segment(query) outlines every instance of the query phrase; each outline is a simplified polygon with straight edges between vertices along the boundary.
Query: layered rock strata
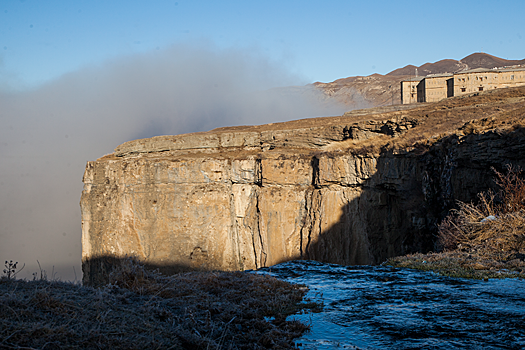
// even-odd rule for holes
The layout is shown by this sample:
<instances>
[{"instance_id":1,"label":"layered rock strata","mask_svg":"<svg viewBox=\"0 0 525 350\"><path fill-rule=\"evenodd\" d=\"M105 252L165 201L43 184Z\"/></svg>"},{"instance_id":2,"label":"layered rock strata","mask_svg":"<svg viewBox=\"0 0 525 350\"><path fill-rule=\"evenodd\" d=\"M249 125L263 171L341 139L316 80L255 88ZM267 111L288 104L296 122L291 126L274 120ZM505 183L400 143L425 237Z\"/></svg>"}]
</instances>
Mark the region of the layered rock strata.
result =
<instances>
[{"instance_id":1,"label":"layered rock strata","mask_svg":"<svg viewBox=\"0 0 525 350\"><path fill-rule=\"evenodd\" d=\"M502 168L505 163L523 163L524 144L521 129L515 127L523 116L525 90L516 89L509 95L488 94L482 107L478 96L415 107L350 113L342 117L324 118L253 127L224 128L209 132L174 136L162 136L128 142L116 148L114 153L87 164L81 203L84 282L92 283L106 268L100 259L134 256L151 265L171 272L190 269L242 270L259 268L294 259L309 259L340 264L377 264L392 256L432 248L432 237L437 222L457 199L466 200L490 186L490 166ZM454 120L448 134L422 139L442 116Z\"/></svg>"}]
</instances>

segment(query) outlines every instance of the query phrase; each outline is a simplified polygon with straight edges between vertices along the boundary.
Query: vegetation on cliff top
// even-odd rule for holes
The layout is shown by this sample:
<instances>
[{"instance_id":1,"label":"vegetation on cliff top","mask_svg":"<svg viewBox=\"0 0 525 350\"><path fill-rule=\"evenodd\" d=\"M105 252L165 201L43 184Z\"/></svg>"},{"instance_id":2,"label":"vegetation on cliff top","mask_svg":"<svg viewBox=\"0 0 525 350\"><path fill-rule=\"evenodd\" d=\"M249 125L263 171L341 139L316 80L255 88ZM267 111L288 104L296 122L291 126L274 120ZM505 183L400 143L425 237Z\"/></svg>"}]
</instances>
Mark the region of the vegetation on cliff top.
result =
<instances>
[{"instance_id":1,"label":"vegetation on cliff top","mask_svg":"<svg viewBox=\"0 0 525 350\"><path fill-rule=\"evenodd\" d=\"M398 267L406 267L437 272L448 276L484 279L489 278L525 277L525 182L520 176L522 171L509 165L505 174L499 172L494 169L496 183L501 190L497 193L491 191L478 194L479 200L477 204L458 202L458 209L453 210L441 223L438 228L437 247L438 253L416 254L390 259L386 264Z\"/></svg>"},{"instance_id":2,"label":"vegetation on cliff top","mask_svg":"<svg viewBox=\"0 0 525 350\"><path fill-rule=\"evenodd\" d=\"M319 305L302 301L308 288L300 285L293 285L269 276L238 272L190 272L167 277L155 272L149 271L135 261L130 259L110 274L110 284L98 289L57 281L48 281L45 277L35 281L15 280L11 269L0 280L0 349L200 349L261 349L265 348L286 349L294 347L293 340L307 330L308 326L297 321L286 321L286 316L306 308L315 308Z\"/></svg>"}]
</instances>

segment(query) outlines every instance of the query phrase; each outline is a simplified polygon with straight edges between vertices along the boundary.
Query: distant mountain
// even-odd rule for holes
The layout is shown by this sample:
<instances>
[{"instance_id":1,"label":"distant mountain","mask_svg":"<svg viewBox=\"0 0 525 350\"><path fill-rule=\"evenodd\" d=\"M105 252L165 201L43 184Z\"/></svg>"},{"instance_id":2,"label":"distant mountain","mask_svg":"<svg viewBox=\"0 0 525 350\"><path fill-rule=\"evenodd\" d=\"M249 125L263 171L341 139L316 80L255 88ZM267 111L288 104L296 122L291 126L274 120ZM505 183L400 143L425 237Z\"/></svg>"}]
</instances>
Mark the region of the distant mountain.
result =
<instances>
[{"instance_id":1,"label":"distant mountain","mask_svg":"<svg viewBox=\"0 0 525 350\"><path fill-rule=\"evenodd\" d=\"M426 63L418 67L413 65L408 65L402 68L397 69L385 75L377 74L373 74L365 77L359 76L339 79L329 83L316 82L313 85L322 91L326 97L326 102L334 100L345 105L350 109L383 106L393 104L400 104L400 82L405 79L415 76L417 68L417 75L421 77L431 74L454 73L468 69L483 68L489 69L521 65L525 65L525 59L521 60L508 60L500 58L484 53L474 53L460 60L449 59L445 59L432 63Z\"/></svg>"},{"instance_id":2,"label":"distant mountain","mask_svg":"<svg viewBox=\"0 0 525 350\"><path fill-rule=\"evenodd\" d=\"M408 65L402 68L397 69L385 75L388 76L415 75L415 69L418 69L418 76L425 76L430 74L451 73L455 73L463 70L479 68L485 68L489 69L508 66L519 65L525 65L525 59L521 60L508 60L500 58L484 53L474 53L460 60L446 59L433 63L427 63L417 67L412 65Z\"/></svg>"}]
</instances>

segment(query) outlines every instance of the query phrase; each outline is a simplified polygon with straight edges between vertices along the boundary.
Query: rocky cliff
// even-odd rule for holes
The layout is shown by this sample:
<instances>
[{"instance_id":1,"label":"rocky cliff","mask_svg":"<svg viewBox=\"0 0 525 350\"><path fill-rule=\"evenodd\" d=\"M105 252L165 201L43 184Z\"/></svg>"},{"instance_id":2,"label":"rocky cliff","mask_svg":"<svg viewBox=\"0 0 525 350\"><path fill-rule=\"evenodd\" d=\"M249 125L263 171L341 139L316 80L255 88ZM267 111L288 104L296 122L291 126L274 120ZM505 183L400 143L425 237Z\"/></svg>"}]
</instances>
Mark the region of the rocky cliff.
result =
<instances>
[{"instance_id":1,"label":"rocky cliff","mask_svg":"<svg viewBox=\"0 0 525 350\"><path fill-rule=\"evenodd\" d=\"M473 200L476 193L492 186L490 166L501 169L508 163L525 166L525 141L522 126L525 116L525 88L499 90L427 104L354 111L339 117L309 119L275 124L217 129L209 132L172 136L161 136L128 142L116 148L114 153L87 164L81 201L84 283L97 283L116 258L132 255L168 272L192 269L245 270L269 266L292 259L310 259L340 264L377 264L395 255L432 249L435 225L458 200Z\"/></svg>"}]
</instances>

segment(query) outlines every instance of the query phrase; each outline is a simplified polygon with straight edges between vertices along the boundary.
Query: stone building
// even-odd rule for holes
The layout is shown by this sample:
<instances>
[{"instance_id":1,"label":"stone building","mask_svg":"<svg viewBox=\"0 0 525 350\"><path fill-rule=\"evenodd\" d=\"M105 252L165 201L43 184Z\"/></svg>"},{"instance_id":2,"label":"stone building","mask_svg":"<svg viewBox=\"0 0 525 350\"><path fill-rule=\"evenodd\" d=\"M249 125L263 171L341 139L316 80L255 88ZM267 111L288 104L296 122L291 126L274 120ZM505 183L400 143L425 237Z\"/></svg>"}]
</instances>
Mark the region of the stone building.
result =
<instances>
[{"instance_id":1,"label":"stone building","mask_svg":"<svg viewBox=\"0 0 525 350\"><path fill-rule=\"evenodd\" d=\"M417 87L420 82L423 78L424 77L414 77L409 79L401 81L401 100L403 104L409 104L413 103L418 102L417 97Z\"/></svg>"},{"instance_id":2,"label":"stone building","mask_svg":"<svg viewBox=\"0 0 525 350\"><path fill-rule=\"evenodd\" d=\"M435 102L453 96L458 96L475 92L484 91L500 88L521 86L525 85L525 68L488 69L480 68L453 73L429 75L418 79L417 81L413 78L405 80L401 82L401 98L403 104L408 104L416 102ZM413 91L416 90L416 97L414 100ZM413 84L417 84L415 90ZM410 94L407 92L410 88Z\"/></svg>"},{"instance_id":3,"label":"stone building","mask_svg":"<svg viewBox=\"0 0 525 350\"><path fill-rule=\"evenodd\" d=\"M503 87L498 82L500 73L498 71L483 69L474 69L472 70L466 71L455 74L452 81L453 91L453 96L458 96L474 92L491 90L492 89Z\"/></svg>"},{"instance_id":4,"label":"stone building","mask_svg":"<svg viewBox=\"0 0 525 350\"><path fill-rule=\"evenodd\" d=\"M453 74L436 74L434 75L430 75L424 78L420 82L417 87L417 102L435 102L447 98L447 80L451 78Z\"/></svg>"}]
</instances>

